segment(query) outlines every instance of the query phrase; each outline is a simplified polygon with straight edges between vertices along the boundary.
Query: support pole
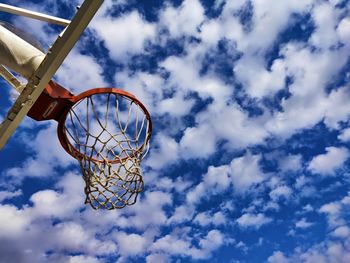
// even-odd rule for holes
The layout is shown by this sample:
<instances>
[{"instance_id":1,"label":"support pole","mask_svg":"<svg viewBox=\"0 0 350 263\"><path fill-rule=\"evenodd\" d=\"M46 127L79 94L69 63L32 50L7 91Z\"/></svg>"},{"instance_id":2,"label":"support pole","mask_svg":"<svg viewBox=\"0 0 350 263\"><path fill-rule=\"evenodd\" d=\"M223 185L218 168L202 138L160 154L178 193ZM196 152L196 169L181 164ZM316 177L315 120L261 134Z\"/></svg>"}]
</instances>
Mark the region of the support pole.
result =
<instances>
[{"instance_id":1,"label":"support pole","mask_svg":"<svg viewBox=\"0 0 350 263\"><path fill-rule=\"evenodd\" d=\"M44 14L37 12L31 11L21 8L5 4L0 4L0 11L23 16L42 21L50 23L57 24L63 26L68 26L70 22L69 20L64 19Z\"/></svg>"}]
</instances>

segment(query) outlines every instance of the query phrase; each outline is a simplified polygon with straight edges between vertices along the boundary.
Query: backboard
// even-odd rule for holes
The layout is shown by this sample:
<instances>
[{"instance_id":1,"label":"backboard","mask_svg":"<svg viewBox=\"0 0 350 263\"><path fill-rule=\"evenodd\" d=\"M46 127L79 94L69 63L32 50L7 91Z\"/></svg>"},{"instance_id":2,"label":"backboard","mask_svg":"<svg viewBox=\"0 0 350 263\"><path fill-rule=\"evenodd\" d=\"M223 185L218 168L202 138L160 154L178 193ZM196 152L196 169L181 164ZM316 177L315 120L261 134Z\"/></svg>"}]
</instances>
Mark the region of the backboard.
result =
<instances>
[{"instance_id":1,"label":"backboard","mask_svg":"<svg viewBox=\"0 0 350 263\"><path fill-rule=\"evenodd\" d=\"M19 81L4 67L0 65L0 75L12 86L21 93L0 125L0 149L2 149L10 137L15 131L45 88L51 79L73 47L103 2L103 0L85 0L78 10L74 18L70 21L63 19L3 4L0 4L0 11L16 14L51 23L59 24L65 27L63 31L58 37L45 56L41 64L28 80L28 83L23 87Z\"/></svg>"}]
</instances>

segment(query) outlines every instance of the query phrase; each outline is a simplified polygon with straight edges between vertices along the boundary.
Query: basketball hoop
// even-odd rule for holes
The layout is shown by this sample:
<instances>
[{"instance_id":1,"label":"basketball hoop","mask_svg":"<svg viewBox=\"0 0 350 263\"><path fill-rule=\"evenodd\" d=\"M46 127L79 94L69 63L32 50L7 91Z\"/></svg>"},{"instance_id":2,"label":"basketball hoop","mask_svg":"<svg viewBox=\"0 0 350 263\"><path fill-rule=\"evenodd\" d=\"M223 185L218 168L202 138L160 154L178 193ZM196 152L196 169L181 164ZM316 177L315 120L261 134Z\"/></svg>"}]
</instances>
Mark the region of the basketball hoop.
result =
<instances>
[{"instance_id":1,"label":"basketball hoop","mask_svg":"<svg viewBox=\"0 0 350 263\"><path fill-rule=\"evenodd\" d=\"M138 195L143 189L144 185L142 174L141 163L148 151L152 127L150 115L144 105L133 95L120 89L110 88L102 88L92 89L75 96L56 83L51 81L28 115L37 120L43 120L54 119L58 121L58 137L63 148L73 157L79 161L85 183L86 203L90 204L94 209L110 209L121 208L135 203Z\"/></svg>"},{"instance_id":2,"label":"basketball hoop","mask_svg":"<svg viewBox=\"0 0 350 263\"><path fill-rule=\"evenodd\" d=\"M0 11L6 12L60 25L65 27L46 54L31 37L9 25L0 22L0 75L21 94L17 99L0 125L0 149L4 146L26 114L37 121L48 120L58 120L58 136L61 144L68 153L79 161L85 182L86 202L96 209L102 208L109 209L121 208L135 203L138 195L142 190L144 185L142 175L141 162L147 153L152 129L151 118L146 108L135 96L122 90L111 88L92 89L76 96L55 82L50 81L93 17L102 4L104 0L85 0L80 7L72 20L68 20L0 3ZM13 75L12 70L29 80L25 85Z\"/></svg>"}]
</instances>

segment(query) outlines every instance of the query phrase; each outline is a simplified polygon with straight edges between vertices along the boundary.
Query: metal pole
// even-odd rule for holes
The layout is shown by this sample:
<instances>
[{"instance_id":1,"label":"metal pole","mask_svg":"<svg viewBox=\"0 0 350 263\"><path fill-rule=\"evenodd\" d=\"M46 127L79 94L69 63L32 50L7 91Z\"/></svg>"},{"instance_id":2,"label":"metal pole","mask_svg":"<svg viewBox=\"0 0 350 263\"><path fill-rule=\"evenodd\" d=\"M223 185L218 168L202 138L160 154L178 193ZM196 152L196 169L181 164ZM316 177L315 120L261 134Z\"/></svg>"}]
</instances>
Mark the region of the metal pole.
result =
<instances>
[{"instance_id":1,"label":"metal pole","mask_svg":"<svg viewBox=\"0 0 350 263\"><path fill-rule=\"evenodd\" d=\"M23 16L38 20L43 21L50 23L57 24L63 26L68 26L70 22L69 20L64 19L48 15L43 14L38 12L31 11L21 8L5 4L0 4L0 11Z\"/></svg>"}]
</instances>

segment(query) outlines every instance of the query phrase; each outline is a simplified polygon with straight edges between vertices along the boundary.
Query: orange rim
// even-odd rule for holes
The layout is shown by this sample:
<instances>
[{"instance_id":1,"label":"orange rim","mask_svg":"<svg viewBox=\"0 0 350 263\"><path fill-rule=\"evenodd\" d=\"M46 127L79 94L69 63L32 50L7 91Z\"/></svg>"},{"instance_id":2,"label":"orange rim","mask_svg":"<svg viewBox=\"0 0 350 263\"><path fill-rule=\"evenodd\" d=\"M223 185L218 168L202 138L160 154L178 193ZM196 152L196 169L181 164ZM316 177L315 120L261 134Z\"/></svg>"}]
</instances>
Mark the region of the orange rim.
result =
<instances>
[{"instance_id":1,"label":"orange rim","mask_svg":"<svg viewBox=\"0 0 350 263\"><path fill-rule=\"evenodd\" d=\"M65 151L73 157L77 159L83 159L84 155L69 142L66 132L65 124L68 114L73 107L82 100L93 95L102 94L115 94L123 96L128 98L140 107L145 115L148 122L148 128L147 135L145 139L146 143L150 140L152 129L152 123L150 115L146 107L132 94L120 89L114 88L95 88L81 93L78 95L70 99L74 103L69 107L68 107L60 118L57 129L58 137L61 144ZM109 160L110 163L119 163L124 160L128 159L130 157L124 157L124 158L113 160ZM103 163L106 161L90 158L86 156L87 159L91 159L96 162ZM141 152L143 147L142 145L136 152Z\"/></svg>"}]
</instances>

